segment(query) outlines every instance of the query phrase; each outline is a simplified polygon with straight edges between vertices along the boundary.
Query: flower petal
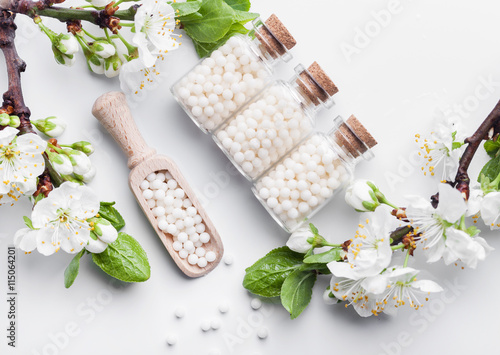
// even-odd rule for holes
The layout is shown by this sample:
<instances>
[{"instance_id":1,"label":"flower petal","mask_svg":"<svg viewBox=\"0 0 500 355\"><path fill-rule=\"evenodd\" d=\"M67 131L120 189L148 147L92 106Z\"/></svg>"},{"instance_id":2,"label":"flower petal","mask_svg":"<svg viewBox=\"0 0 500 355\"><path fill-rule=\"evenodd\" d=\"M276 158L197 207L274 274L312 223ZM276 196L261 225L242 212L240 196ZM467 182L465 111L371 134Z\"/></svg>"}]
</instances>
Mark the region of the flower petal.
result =
<instances>
[{"instance_id":1,"label":"flower petal","mask_svg":"<svg viewBox=\"0 0 500 355\"><path fill-rule=\"evenodd\" d=\"M439 204L436 210L436 213L448 222L454 223L460 219L466 212L467 206L461 193L449 185L444 183L440 183L438 188L439 194Z\"/></svg>"}]
</instances>

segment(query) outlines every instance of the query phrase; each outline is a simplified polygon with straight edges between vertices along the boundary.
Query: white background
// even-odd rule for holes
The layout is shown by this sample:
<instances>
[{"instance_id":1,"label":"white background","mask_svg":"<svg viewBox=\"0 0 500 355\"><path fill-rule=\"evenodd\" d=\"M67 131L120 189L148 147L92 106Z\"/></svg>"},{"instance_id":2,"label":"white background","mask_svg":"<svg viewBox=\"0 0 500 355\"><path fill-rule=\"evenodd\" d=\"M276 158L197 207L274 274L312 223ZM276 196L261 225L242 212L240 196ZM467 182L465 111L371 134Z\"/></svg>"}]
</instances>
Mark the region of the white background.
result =
<instances>
[{"instance_id":1,"label":"white background","mask_svg":"<svg viewBox=\"0 0 500 355\"><path fill-rule=\"evenodd\" d=\"M396 317L359 318L352 308L323 305L322 294L329 277L321 279L315 287L311 306L296 320L290 320L286 311L278 305L268 305L265 312L251 311L250 296L241 285L244 269L273 248L284 244L287 237L252 195L249 184L243 177L230 175L228 162L209 137L200 132L174 101L169 91L169 86L198 61L187 37L181 49L167 57L166 80L132 109L140 130L149 144L176 161L192 185L208 199L207 209L225 244L226 252L236 259L232 266L221 265L212 273L201 279L189 280L179 272L140 210L127 186L128 171L124 155L89 112L93 103L101 93L119 88L118 82L89 74L81 57L73 69L55 65L48 42L28 20L19 18L18 50L29 66L23 77L25 98L34 118L56 115L71 123L61 141L91 140L97 149L92 159L99 173L91 185L104 200L114 200L127 222L126 232L138 239L148 253L152 270L151 279L143 284L126 285L116 290L109 278L87 259L83 260L79 277L69 291L63 287L63 273L72 256L59 253L51 257L18 255L18 349L12 350L6 346L6 296L0 297L0 354L207 354L211 348L218 348L225 354L303 354L311 351L356 354L419 354L425 351L432 354L498 353L499 315L498 301L500 263L498 233L482 233L496 250L475 270L411 260L412 264L430 271L426 275L442 284L446 291L432 300L419 312L405 310ZM265 17L276 12L298 40L293 61L279 68L278 76L287 80L298 62L308 65L316 59L332 77L340 89L332 109L319 115L318 126L327 131L336 115L356 114L379 141L373 161L359 163L356 176L375 180L390 199L403 206L403 195L411 193L429 196L435 192L437 180L422 176L419 165L409 162L417 147L414 141L414 133L430 133L437 108L465 107L462 113L470 134L493 108L500 96L500 23L497 18L500 7L497 1L431 0L412 1L366 0L254 0L252 9ZM330 241L341 242L354 236L358 215L347 207L340 195L312 220ZM30 212L27 201L12 208L0 209L0 290L6 295L6 249L15 231L23 226L22 216ZM346 57L341 46L354 45L357 31L370 34L369 40L358 44L358 52ZM215 317L222 319L222 329L205 333L200 330L200 321ZM377 13L395 9L382 25L376 25ZM220 316L216 307L224 300L231 304L229 313ZM174 309L185 306L188 314L181 321L174 318ZM262 327L269 328L269 337L262 342L255 332ZM177 334L179 341L174 347L166 344L166 334ZM475 177L486 156L481 152L474 164ZM6 75L3 66L0 70L2 90L6 90ZM67 326L77 328L69 335L62 335ZM490 81L496 83L489 87L482 83Z\"/></svg>"}]
</instances>

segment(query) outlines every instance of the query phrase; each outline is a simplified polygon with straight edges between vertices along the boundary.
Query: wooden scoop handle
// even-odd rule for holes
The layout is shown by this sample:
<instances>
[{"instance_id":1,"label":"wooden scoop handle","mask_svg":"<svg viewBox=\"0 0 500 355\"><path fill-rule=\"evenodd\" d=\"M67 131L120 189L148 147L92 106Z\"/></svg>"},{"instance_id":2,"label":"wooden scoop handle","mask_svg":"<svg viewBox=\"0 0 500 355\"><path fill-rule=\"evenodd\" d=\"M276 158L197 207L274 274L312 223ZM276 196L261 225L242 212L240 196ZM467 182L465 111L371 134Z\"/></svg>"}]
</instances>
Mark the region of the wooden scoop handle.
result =
<instances>
[{"instance_id":1,"label":"wooden scoop handle","mask_svg":"<svg viewBox=\"0 0 500 355\"><path fill-rule=\"evenodd\" d=\"M156 150L148 146L142 137L134 121L127 103L125 96L122 92L109 92L99 97L94 104L92 110L93 114L113 137L128 157L128 165L129 169L133 168L143 161L156 154Z\"/></svg>"}]
</instances>

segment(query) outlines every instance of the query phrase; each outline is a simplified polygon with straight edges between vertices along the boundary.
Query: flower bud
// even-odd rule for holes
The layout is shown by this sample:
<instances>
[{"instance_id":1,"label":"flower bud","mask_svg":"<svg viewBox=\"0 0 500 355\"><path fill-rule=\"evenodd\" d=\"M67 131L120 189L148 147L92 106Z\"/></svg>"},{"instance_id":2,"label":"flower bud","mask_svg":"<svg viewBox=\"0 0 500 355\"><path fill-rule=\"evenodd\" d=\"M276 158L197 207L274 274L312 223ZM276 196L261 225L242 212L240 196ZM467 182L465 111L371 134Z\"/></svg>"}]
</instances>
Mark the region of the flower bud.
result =
<instances>
[{"instance_id":1,"label":"flower bud","mask_svg":"<svg viewBox=\"0 0 500 355\"><path fill-rule=\"evenodd\" d=\"M106 59L105 60L105 71L104 73L106 77L110 78L114 77L118 75L121 67L122 66L122 62L118 55L115 55Z\"/></svg>"},{"instance_id":2,"label":"flower bud","mask_svg":"<svg viewBox=\"0 0 500 355\"><path fill-rule=\"evenodd\" d=\"M68 156L72 164L74 173L82 176L88 173L91 169L92 165L90 160L86 154L78 150L66 149L64 151Z\"/></svg>"},{"instance_id":3,"label":"flower bud","mask_svg":"<svg viewBox=\"0 0 500 355\"><path fill-rule=\"evenodd\" d=\"M67 55L61 52L57 47L53 45L52 49L55 59L59 64L67 66L72 66L74 63L76 58L73 54Z\"/></svg>"},{"instance_id":4,"label":"flower bud","mask_svg":"<svg viewBox=\"0 0 500 355\"><path fill-rule=\"evenodd\" d=\"M43 133L49 137L54 138L59 137L65 130L67 125L66 122L53 116L47 118L31 121L39 131Z\"/></svg>"},{"instance_id":5,"label":"flower bud","mask_svg":"<svg viewBox=\"0 0 500 355\"><path fill-rule=\"evenodd\" d=\"M376 191L380 193L374 184L367 180L363 180L359 179L352 182L349 186L346 191L345 197L345 201L351 206L359 212L365 212L374 211L380 204L379 200L376 195Z\"/></svg>"},{"instance_id":6,"label":"flower bud","mask_svg":"<svg viewBox=\"0 0 500 355\"><path fill-rule=\"evenodd\" d=\"M80 151L84 153L88 156L92 154L94 151L94 149L91 143L84 141L80 141L72 144L71 147L72 149Z\"/></svg>"},{"instance_id":7,"label":"flower bud","mask_svg":"<svg viewBox=\"0 0 500 355\"><path fill-rule=\"evenodd\" d=\"M71 162L68 156L49 151L48 154L49 159L52 164L53 168L61 175L69 175L73 173L73 167Z\"/></svg>"},{"instance_id":8,"label":"flower bud","mask_svg":"<svg viewBox=\"0 0 500 355\"><path fill-rule=\"evenodd\" d=\"M7 113L4 113L0 114L0 125L5 126L10 125L11 118L10 117Z\"/></svg>"},{"instance_id":9,"label":"flower bud","mask_svg":"<svg viewBox=\"0 0 500 355\"><path fill-rule=\"evenodd\" d=\"M314 240L315 235L309 227L303 227L292 233L287 242L286 246L292 250L299 253L306 253L310 250L312 246L309 242L309 240Z\"/></svg>"},{"instance_id":10,"label":"flower bud","mask_svg":"<svg viewBox=\"0 0 500 355\"><path fill-rule=\"evenodd\" d=\"M118 232L111 224L108 220L101 218L95 217L88 220L92 228L91 237L87 246L86 247L87 250L93 253L100 253L104 251L109 243L113 243L118 237Z\"/></svg>"},{"instance_id":11,"label":"flower bud","mask_svg":"<svg viewBox=\"0 0 500 355\"><path fill-rule=\"evenodd\" d=\"M107 247L107 243L104 242L99 239L95 233L91 232L89 240L88 239L88 244L85 246L86 250L92 253L97 254L102 253Z\"/></svg>"},{"instance_id":12,"label":"flower bud","mask_svg":"<svg viewBox=\"0 0 500 355\"><path fill-rule=\"evenodd\" d=\"M104 74L104 66L105 62L103 58L95 54L90 54L87 58L87 63L90 71L100 75Z\"/></svg>"},{"instance_id":13,"label":"flower bud","mask_svg":"<svg viewBox=\"0 0 500 355\"><path fill-rule=\"evenodd\" d=\"M19 127L21 122L20 123L20 118L17 116L13 115L9 117L10 119L9 126L15 128Z\"/></svg>"},{"instance_id":14,"label":"flower bud","mask_svg":"<svg viewBox=\"0 0 500 355\"><path fill-rule=\"evenodd\" d=\"M98 40L93 43L90 48L97 55L105 59L115 55L116 53L116 49L114 45L105 40Z\"/></svg>"},{"instance_id":15,"label":"flower bud","mask_svg":"<svg viewBox=\"0 0 500 355\"><path fill-rule=\"evenodd\" d=\"M85 174L82 175L74 174L77 179L82 182L87 183L91 182L95 176L96 174L96 170L94 166L92 166L90 170Z\"/></svg>"},{"instance_id":16,"label":"flower bud","mask_svg":"<svg viewBox=\"0 0 500 355\"><path fill-rule=\"evenodd\" d=\"M57 49L63 54L68 56L73 55L77 53L79 49L79 44L77 39L71 34L60 34L54 38L53 42Z\"/></svg>"}]
</instances>

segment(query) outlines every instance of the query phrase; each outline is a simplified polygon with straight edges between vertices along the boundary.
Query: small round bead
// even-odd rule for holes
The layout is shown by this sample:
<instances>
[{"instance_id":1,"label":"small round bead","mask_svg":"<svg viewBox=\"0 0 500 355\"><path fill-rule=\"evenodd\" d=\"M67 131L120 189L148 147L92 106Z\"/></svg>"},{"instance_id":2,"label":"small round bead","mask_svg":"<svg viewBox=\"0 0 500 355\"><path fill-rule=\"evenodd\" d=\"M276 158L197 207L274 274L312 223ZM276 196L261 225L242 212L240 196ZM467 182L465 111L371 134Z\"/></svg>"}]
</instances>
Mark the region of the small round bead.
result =
<instances>
[{"instance_id":1,"label":"small round bead","mask_svg":"<svg viewBox=\"0 0 500 355\"><path fill-rule=\"evenodd\" d=\"M185 249L181 249L179 252L179 257L183 259L187 258L189 254L187 250Z\"/></svg>"},{"instance_id":2,"label":"small round bead","mask_svg":"<svg viewBox=\"0 0 500 355\"><path fill-rule=\"evenodd\" d=\"M188 235L184 232L180 232L177 237L178 241L182 243L185 243L188 239Z\"/></svg>"},{"instance_id":3,"label":"small round bead","mask_svg":"<svg viewBox=\"0 0 500 355\"><path fill-rule=\"evenodd\" d=\"M174 241L176 242L173 242L172 246L175 251L180 251L182 248L182 243L178 241Z\"/></svg>"},{"instance_id":4,"label":"small round bead","mask_svg":"<svg viewBox=\"0 0 500 355\"><path fill-rule=\"evenodd\" d=\"M258 298L253 298L251 301L251 305L252 309L256 310L260 309L262 305L262 301Z\"/></svg>"},{"instance_id":5,"label":"small round bead","mask_svg":"<svg viewBox=\"0 0 500 355\"><path fill-rule=\"evenodd\" d=\"M215 318L211 320L211 327L213 330L217 330L221 327L221 323L220 319L216 318Z\"/></svg>"},{"instance_id":6,"label":"small round bead","mask_svg":"<svg viewBox=\"0 0 500 355\"><path fill-rule=\"evenodd\" d=\"M142 194L145 199L148 200L153 198L154 196L154 194L152 190L148 189L144 190Z\"/></svg>"},{"instance_id":7,"label":"small round bead","mask_svg":"<svg viewBox=\"0 0 500 355\"><path fill-rule=\"evenodd\" d=\"M176 307L175 313L175 317L180 319L184 317L186 313L186 311L184 307L178 307L177 309Z\"/></svg>"},{"instance_id":8,"label":"small round bead","mask_svg":"<svg viewBox=\"0 0 500 355\"><path fill-rule=\"evenodd\" d=\"M175 190L174 197L179 198L183 198L185 195L185 193L183 189L181 188L179 188Z\"/></svg>"},{"instance_id":9,"label":"small round bead","mask_svg":"<svg viewBox=\"0 0 500 355\"><path fill-rule=\"evenodd\" d=\"M190 251L195 249L193 242L189 240L187 240L183 245L185 250Z\"/></svg>"},{"instance_id":10,"label":"small round bead","mask_svg":"<svg viewBox=\"0 0 500 355\"><path fill-rule=\"evenodd\" d=\"M257 335L260 339L264 339L268 337L268 332L267 328L261 328L257 331Z\"/></svg>"},{"instance_id":11,"label":"small round bead","mask_svg":"<svg viewBox=\"0 0 500 355\"><path fill-rule=\"evenodd\" d=\"M199 241L203 243L208 243L210 240L210 235L207 233L202 233L201 232Z\"/></svg>"},{"instance_id":12,"label":"small round bead","mask_svg":"<svg viewBox=\"0 0 500 355\"><path fill-rule=\"evenodd\" d=\"M146 178L147 181L151 182L155 180L156 178L156 174L154 173L150 173L152 174L149 174Z\"/></svg>"},{"instance_id":13,"label":"small round bead","mask_svg":"<svg viewBox=\"0 0 500 355\"><path fill-rule=\"evenodd\" d=\"M178 339L177 340L177 336L174 334L168 334L166 338L167 344L171 346L176 344Z\"/></svg>"},{"instance_id":14,"label":"small round bead","mask_svg":"<svg viewBox=\"0 0 500 355\"><path fill-rule=\"evenodd\" d=\"M228 303L227 302L223 302L219 304L218 308L221 313L223 313L223 314L228 312L230 308Z\"/></svg>"},{"instance_id":15,"label":"small round bead","mask_svg":"<svg viewBox=\"0 0 500 355\"><path fill-rule=\"evenodd\" d=\"M141 190L145 190L149 188L150 184L149 181L145 180L141 182L140 186Z\"/></svg>"},{"instance_id":16,"label":"small round bead","mask_svg":"<svg viewBox=\"0 0 500 355\"><path fill-rule=\"evenodd\" d=\"M208 264L208 263L205 257L199 257L198 261L197 262L198 267L203 268L207 266Z\"/></svg>"},{"instance_id":17,"label":"small round bead","mask_svg":"<svg viewBox=\"0 0 500 355\"><path fill-rule=\"evenodd\" d=\"M169 223L165 220L160 220L158 223L158 228L163 231L166 231L169 225Z\"/></svg>"},{"instance_id":18,"label":"small round bead","mask_svg":"<svg viewBox=\"0 0 500 355\"><path fill-rule=\"evenodd\" d=\"M199 257L195 254L190 254L188 257L188 263L192 265L193 265L197 264Z\"/></svg>"},{"instance_id":19,"label":"small round bead","mask_svg":"<svg viewBox=\"0 0 500 355\"><path fill-rule=\"evenodd\" d=\"M224 263L229 266L229 265L233 264L234 260L234 257L231 255L225 255L224 258Z\"/></svg>"},{"instance_id":20,"label":"small round bead","mask_svg":"<svg viewBox=\"0 0 500 355\"><path fill-rule=\"evenodd\" d=\"M216 256L215 252L211 251L209 251L205 254L205 258L206 258L208 262L212 262L216 260Z\"/></svg>"},{"instance_id":21,"label":"small round bead","mask_svg":"<svg viewBox=\"0 0 500 355\"><path fill-rule=\"evenodd\" d=\"M200 327L202 331L206 332L210 330L211 329L211 325L209 320L202 320L201 324L200 322Z\"/></svg>"}]
</instances>

